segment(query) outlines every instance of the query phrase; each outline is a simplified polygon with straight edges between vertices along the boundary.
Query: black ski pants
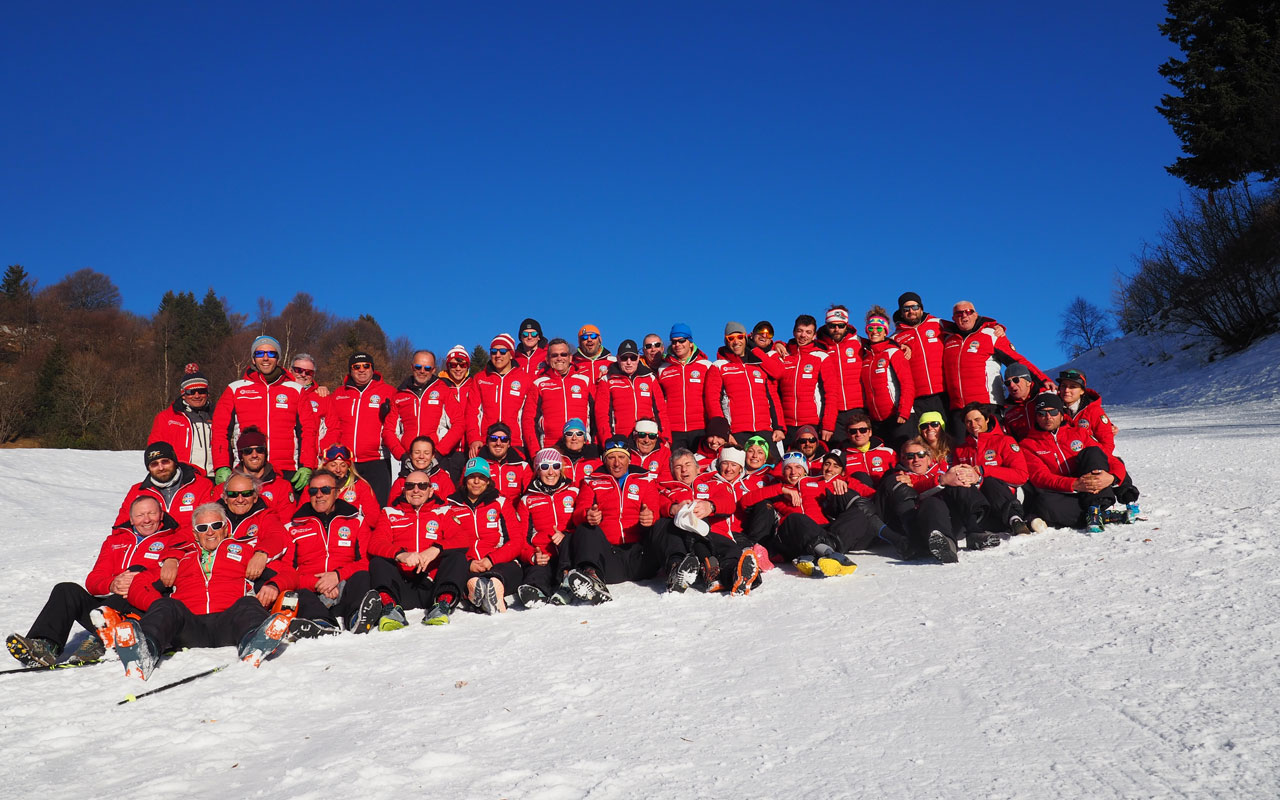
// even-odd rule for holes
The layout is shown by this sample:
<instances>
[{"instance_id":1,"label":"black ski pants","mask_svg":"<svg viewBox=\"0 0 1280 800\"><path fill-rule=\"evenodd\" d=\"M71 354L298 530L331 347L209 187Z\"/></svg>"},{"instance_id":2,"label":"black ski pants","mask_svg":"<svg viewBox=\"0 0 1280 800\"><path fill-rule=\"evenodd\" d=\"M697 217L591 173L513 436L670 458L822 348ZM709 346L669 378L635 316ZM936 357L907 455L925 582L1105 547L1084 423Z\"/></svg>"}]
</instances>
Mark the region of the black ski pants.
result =
<instances>
[{"instance_id":1,"label":"black ski pants","mask_svg":"<svg viewBox=\"0 0 1280 800\"><path fill-rule=\"evenodd\" d=\"M81 585L65 581L54 586L47 601L28 632L28 638L38 638L52 641L59 650L65 646L74 623L78 622L91 633L95 630L89 616L90 611L101 606L108 606L122 614L134 614L141 615L141 611L129 603L122 597L114 593L99 597L92 595Z\"/></svg>"},{"instance_id":2,"label":"black ski pants","mask_svg":"<svg viewBox=\"0 0 1280 800\"><path fill-rule=\"evenodd\" d=\"M399 568L395 560L376 556L369 556L370 567L369 571L372 587L391 596L403 609L429 608L434 597L434 583L429 576L429 571L420 572L407 572Z\"/></svg>"},{"instance_id":3,"label":"black ski pants","mask_svg":"<svg viewBox=\"0 0 1280 800\"><path fill-rule=\"evenodd\" d=\"M450 549L441 554L436 577L436 600L440 599L441 595L450 594L457 600L467 596L467 585L471 578L485 577L496 578L502 582L504 594L513 594L522 581L523 571L520 564L514 561L495 564L491 569L479 573L471 571L470 567L472 562L467 549Z\"/></svg>"},{"instance_id":4,"label":"black ski pants","mask_svg":"<svg viewBox=\"0 0 1280 800\"><path fill-rule=\"evenodd\" d=\"M1108 487L1097 493L1061 492L1042 489L1036 487L1028 504L1033 515L1041 517L1051 527L1080 527L1084 525L1087 510L1094 505L1104 510L1114 503L1116 498L1115 487ZM1095 470L1109 470L1109 463L1105 453L1099 447L1093 446L1084 449L1078 458L1074 475L1078 477Z\"/></svg>"},{"instance_id":5,"label":"black ski pants","mask_svg":"<svg viewBox=\"0 0 1280 800\"><path fill-rule=\"evenodd\" d=\"M298 590L299 603L297 616L304 619L323 620L337 626L340 618L350 621L358 610L364 597L372 587L370 572L361 570L340 584L338 599L331 600L309 589Z\"/></svg>"},{"instance_id":6,"label":"black ski pants","mask_svg":"<svg viewBox=\"0 0 1280 800\"><path fill-rule=\"evenodd\" d=\"M144 634L154 643L157 653L182 648L238 646L245 636L263 623L271 613L254 597L247 596L239 599L224 611L198 616L180 602L171 598L162 598L154 602L142 617L140 624Z\"/></svg>"},{"instance_id":7,"label":"black ski pants","mask_svg":"<svg viewBox=\"0 0 1280 800\"><path fill-rule=\"evenodd\" d=\"M610 543L601 529L595 526L581 525L570 535L571 545L571 561L576 568L594 567L602 580L609 584L650 579L656 574L663 561L647 541L618 545Z\"/></svg>"}]
</instances>

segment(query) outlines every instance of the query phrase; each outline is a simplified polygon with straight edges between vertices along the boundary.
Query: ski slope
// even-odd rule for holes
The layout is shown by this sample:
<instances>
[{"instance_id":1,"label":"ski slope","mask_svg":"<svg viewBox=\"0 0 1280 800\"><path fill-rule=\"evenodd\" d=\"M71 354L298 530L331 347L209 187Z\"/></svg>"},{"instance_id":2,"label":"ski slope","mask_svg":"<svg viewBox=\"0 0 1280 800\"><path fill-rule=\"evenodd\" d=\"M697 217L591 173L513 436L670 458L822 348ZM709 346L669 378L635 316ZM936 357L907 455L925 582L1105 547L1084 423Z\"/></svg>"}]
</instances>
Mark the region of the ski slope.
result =
<instances>
[{"instance_id":1,"label":"ski slope","mask_svg":"<svg viewBox=\"0 0 1280 800\"><path fill-rule=\"evenodd\" d=\"M0 781L4 796L340 798L414 795L465 798L779 797L986 798L1274 797L1280 793L1280 564L1275 542L1280 480L1280 401L1274 388L1252 393L1247 404L1185 402L1200 387L1274 368L1280 347L1270 340L1238 357L1180 366L1182 382L1150 372L1142 385L1179 405L1108 405L1151 520L1094 535L1058 529L962 556L959 566L899 562L883 554L860 554L855 576L818 580L774 570L752 597L667 596L650 585L615 586L615 602L602 606L516 610L494 619L462 612L444 629L413 624L403 631L299 642L258 670L239 665L163 694L118 707L124 696L234 660L232 649L182 652L161 665L147 685L125 678L114 661L80 670L1 676ZM0 465L0 628L24 633L56 581L83 579L128 484L142 475L140 454L3 449Z\"/></svg>"}]
</instances>

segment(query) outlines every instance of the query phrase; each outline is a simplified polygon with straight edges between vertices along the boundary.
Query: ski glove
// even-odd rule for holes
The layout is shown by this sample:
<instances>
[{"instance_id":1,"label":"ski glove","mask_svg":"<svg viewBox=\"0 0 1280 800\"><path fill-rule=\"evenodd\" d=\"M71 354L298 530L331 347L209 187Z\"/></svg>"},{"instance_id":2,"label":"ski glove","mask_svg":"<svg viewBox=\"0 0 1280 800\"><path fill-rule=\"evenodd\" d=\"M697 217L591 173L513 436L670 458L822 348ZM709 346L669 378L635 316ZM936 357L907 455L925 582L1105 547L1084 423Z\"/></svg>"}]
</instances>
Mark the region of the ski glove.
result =
<instances>
[{"instance_id":1,"label":"ski glove","mask_svg":"<svg viewBox=\"0 0 1280 800\"><path fill-rule=\"evenodd\" d=\"M303 488L307 485L312 474L311 468L302 467L296 471L292 481L292 485L295 490L301 492Z\"/></svg>"},{"instance_id":2,"label":"ski glove","mask_svg":"<svg viewBox=\"0 0 1280 800\"><path fill-rule=\"evenodd\" d=\"M231 468L227 467L216 469L215 474L215 484L220 485L226 482L232 474Z\"/></svg>"}]
</instances>

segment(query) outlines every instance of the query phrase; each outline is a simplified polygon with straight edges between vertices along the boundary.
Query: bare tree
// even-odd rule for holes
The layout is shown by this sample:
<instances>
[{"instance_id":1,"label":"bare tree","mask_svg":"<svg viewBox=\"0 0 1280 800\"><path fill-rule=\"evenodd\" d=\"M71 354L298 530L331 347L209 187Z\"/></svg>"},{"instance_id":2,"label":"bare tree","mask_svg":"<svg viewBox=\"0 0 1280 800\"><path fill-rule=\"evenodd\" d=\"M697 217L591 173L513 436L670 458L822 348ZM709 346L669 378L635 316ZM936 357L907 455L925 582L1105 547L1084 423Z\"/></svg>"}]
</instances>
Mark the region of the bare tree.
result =
<instances>
[{"instance_id":1,"label":"bare tree","mask_svg":"<svg viewBox=\"0 0 1280 800\"><path fill-rule=\"evenodd\" d=\"M1076 296L1061 315L1062 327L1059 332L1059 343L1072 360L1082 353L1094 349L1111 338L1113 331L1105 313L1098 307L1081 296Z\"/></svg>"}]
</instances>

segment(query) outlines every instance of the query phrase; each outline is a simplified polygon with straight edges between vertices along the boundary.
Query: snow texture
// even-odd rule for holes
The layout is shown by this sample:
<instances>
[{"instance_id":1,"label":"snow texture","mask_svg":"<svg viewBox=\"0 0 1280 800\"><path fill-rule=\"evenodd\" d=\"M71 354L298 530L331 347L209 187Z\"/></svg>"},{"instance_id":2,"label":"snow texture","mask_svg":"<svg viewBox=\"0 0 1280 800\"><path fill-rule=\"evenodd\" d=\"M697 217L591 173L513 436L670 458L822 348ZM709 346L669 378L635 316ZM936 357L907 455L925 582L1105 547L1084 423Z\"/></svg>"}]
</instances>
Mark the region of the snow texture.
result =
<instances>
[{"instance_id":1,"label":"snow texture","mask_svg":"<svg viewBox=\"0 0 1280 800\"><path fill-rule=\"evenodd\" d=\"M856 576L818 580L775 569L749 598L662 594L656 584L615 586L615 602L598 607L545 608L490 617L460 612L442 629L413 624L400 631L296 643L257 670L240 665L160 695L117 707L123 697L234 660L232 649L181 652L160 666L147 684L125 678L116 661L73 671L3 676L0 778L5 796L341 798L413 795L466 798L764 797L1017 798L1275 797L1280 791L1280 566L1275 547L1280 473L1276 458L1280 339L1274 337L1242 354L1206 363L1204 349L1168 350L1172 358L1145 366L1135 359L1171 342L1117 341L1080 359L1121 429L1119 451L1135 475L1151 520L1093 535L1062 529L1006 542L995 550L961 553L961 564L902 563L882 553L859 554ZM140 454L6 449L0 453L0 613L7 630L25 632L55 581L84 579L129 482L142 474Z\"/></svg>"}]
</instances>

